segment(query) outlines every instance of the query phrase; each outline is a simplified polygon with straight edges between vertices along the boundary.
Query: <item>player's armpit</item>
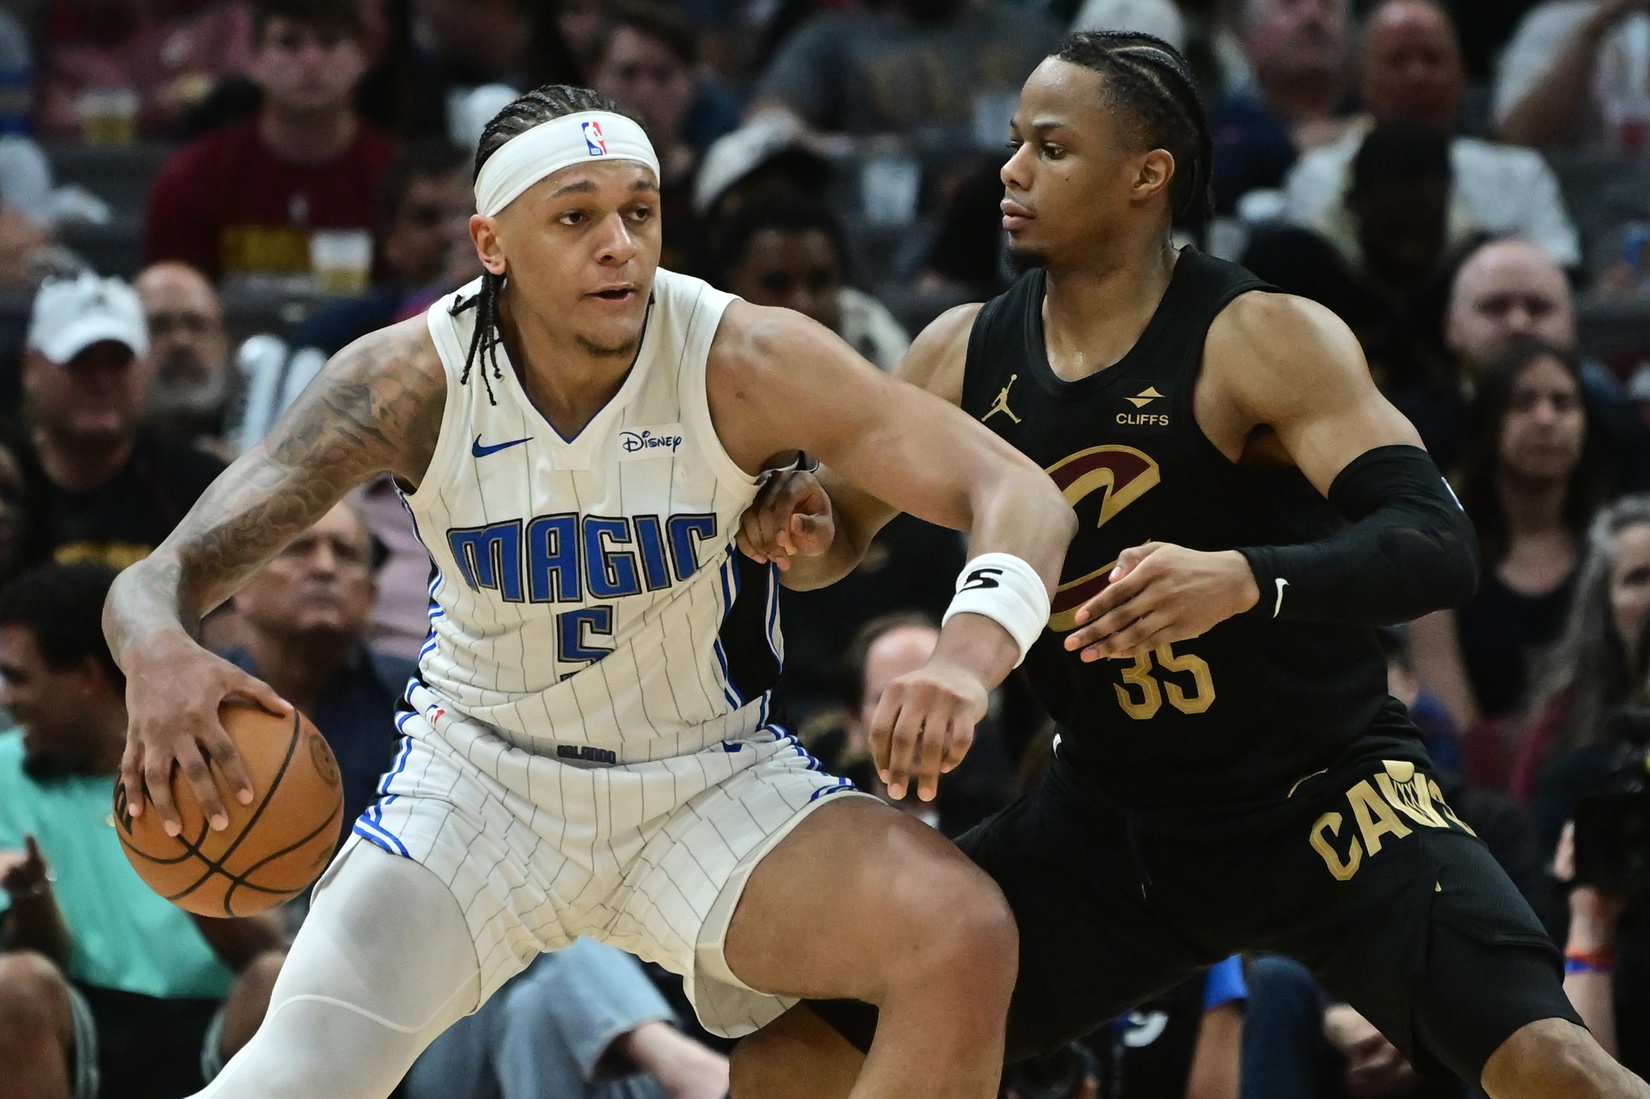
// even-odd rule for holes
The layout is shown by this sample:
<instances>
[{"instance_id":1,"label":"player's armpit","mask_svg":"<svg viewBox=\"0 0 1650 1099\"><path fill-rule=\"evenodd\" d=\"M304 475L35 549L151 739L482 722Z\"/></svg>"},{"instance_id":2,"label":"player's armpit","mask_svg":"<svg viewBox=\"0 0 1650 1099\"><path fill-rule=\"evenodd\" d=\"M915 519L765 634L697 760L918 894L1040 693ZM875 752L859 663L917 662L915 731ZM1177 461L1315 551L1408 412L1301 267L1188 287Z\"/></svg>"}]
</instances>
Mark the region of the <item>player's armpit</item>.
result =
<instances>
[{"instance_id":1,"label":"player's armpit","mask_svg":"<svg viewBox=\"0 0 1650 1099\"><path fill-rule=\"evenodd\" d=\"M1249 293L1234 300L1211 325L1195 402L1198 422L1218 448L1236 460L1257 427L1270 427L1295 465L1325 496L1338 473L1363 453L1387 445L1422 446L1415 428L1376 389L1357 338L1331 311L1305 299L1283 294Z\"/></svg>"}]
</instances>

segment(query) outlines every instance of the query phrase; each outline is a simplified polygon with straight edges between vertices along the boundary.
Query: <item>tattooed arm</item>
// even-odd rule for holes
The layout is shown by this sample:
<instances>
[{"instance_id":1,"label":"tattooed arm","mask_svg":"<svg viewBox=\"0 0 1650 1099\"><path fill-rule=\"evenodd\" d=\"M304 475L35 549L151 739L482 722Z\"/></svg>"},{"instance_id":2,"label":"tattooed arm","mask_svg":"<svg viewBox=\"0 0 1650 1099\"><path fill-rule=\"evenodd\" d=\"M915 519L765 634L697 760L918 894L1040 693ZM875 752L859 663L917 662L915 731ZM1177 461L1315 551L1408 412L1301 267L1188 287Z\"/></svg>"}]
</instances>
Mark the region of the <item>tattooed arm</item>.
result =
<instances>
[{"instance_id":1,"label":"tattooed arm","mask_svg":"<svg viewBox=\"0 0 1650 1099\"><path fill-rule=\"evenodd\" d=\"M178 767L216 830L228 825L219 787L248 804L253 794L247 774L216 714L223 699L239 696L281 715L292 708L267 686L202 648L197 641L201 618L222 603L297 536L328 512L351 488L386 470L412 486L422 478L435 448L445 400L445 377L421 317L366 336L337 354L263 440L237 459L207 490L182 522L151 556L120 574L105 605L104 626L112 654L127 676L128 737L121 775L133 816L142 814L147 796L171 835L181 828L169 785L173 767Z\"/></svg>"}]
</instances>

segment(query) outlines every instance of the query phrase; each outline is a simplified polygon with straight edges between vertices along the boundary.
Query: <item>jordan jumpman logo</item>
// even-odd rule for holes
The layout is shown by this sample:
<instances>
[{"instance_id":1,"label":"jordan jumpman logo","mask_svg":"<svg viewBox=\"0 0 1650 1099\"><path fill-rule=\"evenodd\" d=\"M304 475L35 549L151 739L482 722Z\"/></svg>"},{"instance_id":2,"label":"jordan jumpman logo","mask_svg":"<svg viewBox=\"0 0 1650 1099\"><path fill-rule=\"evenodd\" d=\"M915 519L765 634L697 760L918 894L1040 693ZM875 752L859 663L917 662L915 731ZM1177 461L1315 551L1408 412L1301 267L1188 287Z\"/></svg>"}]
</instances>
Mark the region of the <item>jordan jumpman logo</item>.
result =
<instances>
[{"instance_id":1,"label":"jordan jumpman logo","mask_svg":"<svg viewBox=\"0 0 1650 1099\"><path fill-rule=\"evenodd\" d=\"M1013 374L1006 385L1002 389L989 411L980 418L983 423L998 412L1005 414L1015 423L1020 423L1022 419L1009 408L1008 399L1010 389L1017 379L1017 374Z\"/></svg>"}]
</instances>

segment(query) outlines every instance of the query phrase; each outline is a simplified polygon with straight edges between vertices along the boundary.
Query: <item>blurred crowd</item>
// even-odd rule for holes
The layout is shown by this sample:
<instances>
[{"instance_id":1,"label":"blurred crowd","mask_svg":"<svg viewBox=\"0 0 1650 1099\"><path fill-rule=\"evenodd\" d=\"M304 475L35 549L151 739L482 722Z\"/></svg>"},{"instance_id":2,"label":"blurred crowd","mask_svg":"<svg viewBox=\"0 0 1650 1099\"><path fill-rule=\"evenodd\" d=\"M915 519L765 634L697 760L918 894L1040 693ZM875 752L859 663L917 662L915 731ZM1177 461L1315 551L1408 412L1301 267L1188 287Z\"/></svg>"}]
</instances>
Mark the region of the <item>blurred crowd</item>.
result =
<instances>
[{"instance_id":1,"label":"blurred crowd","mask_svg":"<svg viewBox=\"0 0 1650 1099\"><path fill-rule=\"evenodd\" d=\"M1414 422L1478 529L1484 580L1470 604L1384 631L1392 689L1422 727L1452 804L1490 846L1576 964L1565 983L1589 1026L1632 1069L1650 1066L1650 510L1650 0L0 0L0 704L0 1097L185 1096L255 1030L303 902L263 919L197 920L157 898L130 872L106 815L125 730L123 682L102 641L97 613L114 572L151 552L237 452L253 444L332 354L368 331L416 315L481 272L469 239L473 150L483 124L518 93L545 83L585 84L617 100L647 128L663 164L664 263L756 302L805 312L886 371L940 311L1006 287L997 175L1020 82L1068 29L1148 30L1181 48L1198 74L1213 133L1216 215L1177 226L1177 237L1332 309L1355 331L1384 392ZM351 819L370 803L396 748L390 715L426 639L429 562L388 479L356 491L202 624L204 641L304 710L336 748ZM1010 1068L1002 1087L1018 1099L1323 1099L1474 1094L1423 1073L1295 961L1237 957L1047 1059ZM401 1087L408 1097L714 1096L727 1091L726 1045L697 1029L677 981L610 948L584 943L540 961L431 1048ZM957 536L903 516L883 530L859 570L829 591L784 594L783 714L828 765L884 796L867 758L866 729L884 684L927 660L964 551ZM933 804L901 804L952 836L1009 802L1049 760L1050 723L1013 679L998 691L976 747Z\"/></svg>"}]
</instances>

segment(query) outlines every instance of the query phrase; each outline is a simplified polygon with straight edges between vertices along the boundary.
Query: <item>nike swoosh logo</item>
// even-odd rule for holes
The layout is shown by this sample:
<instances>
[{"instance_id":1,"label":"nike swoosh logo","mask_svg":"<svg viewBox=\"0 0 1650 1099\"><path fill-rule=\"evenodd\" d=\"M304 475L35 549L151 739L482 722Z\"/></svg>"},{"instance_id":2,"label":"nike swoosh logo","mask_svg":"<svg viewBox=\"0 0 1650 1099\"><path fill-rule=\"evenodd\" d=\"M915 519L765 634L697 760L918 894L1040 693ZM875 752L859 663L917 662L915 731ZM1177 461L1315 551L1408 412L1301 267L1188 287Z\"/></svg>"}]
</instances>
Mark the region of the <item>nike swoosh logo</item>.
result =
<instances>
[{"instance_id":1,"label":"nike swoosh logo","mask_svg":"<svg viewBox=\"0 0 1650 1099\"><path fill-rule=\"evenodd\" d=\"M1284 590L1288 583L1287 579L1279 578L1275 578L1276 586L1276 600L1272 617L1277 618L1281 610L1281 605L1283 600Z\"/></svg>"},{"instance_id":2,"label":"nike swoosh logo","mask_svg":"<svg viewBox=\"0 0 1650 1099\"><path fill-rule=\"evenodd\" d=\"M472 456L478 458L486 456L517 445L531 441L532 437L527 437L492 445L483 445L478 434L472 446Z\"/></svg>"}]
</instances>

